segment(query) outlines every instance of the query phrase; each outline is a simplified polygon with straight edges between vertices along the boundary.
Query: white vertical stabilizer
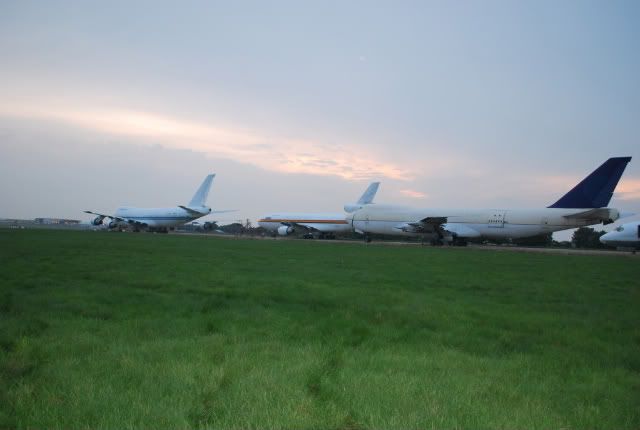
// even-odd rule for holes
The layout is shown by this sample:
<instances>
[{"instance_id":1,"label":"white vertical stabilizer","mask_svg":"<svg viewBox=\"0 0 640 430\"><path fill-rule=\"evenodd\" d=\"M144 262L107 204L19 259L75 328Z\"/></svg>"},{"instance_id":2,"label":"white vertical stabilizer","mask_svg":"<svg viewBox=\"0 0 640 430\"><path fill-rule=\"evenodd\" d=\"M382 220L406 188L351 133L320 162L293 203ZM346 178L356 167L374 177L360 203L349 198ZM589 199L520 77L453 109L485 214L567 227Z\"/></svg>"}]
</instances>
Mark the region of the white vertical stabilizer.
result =
<instances>
[{"instance_id":1,"label":"white vertical stabilizer","mask_svg":"<svg viewBox=\"0 0 640 430\"><path fill-rule=\"evenodd\" d=\"M357 204L363 205L364 204L371 204L378 190L378 188L380 184L380 182L372 182L357 202Z\"/></svg>"},{"instance_id":2,"label":"white vertical stabilizer","mask_svg":"<svg viewBox=\"0 0 640 430\"><path fill-rule=\"evenodd\" d=\"M368 205L372 203L379 188L380 182L372 182L368 187L359 199L355 204L348 204L344 206L344 210L348 213L352 213L366 205Z\"/></svg>"},{"instance_id":3,"label":"white vertical stabilizer","mask_svg":"<svg viewBox=\"0 0 640 430\"><path fill-rule=\"evenodd\" d=\"M215 174L209 174L205 179L198 189L189 203L187 207L204 207L206 202L207 197Z\"/></svg>"}]
</instances>

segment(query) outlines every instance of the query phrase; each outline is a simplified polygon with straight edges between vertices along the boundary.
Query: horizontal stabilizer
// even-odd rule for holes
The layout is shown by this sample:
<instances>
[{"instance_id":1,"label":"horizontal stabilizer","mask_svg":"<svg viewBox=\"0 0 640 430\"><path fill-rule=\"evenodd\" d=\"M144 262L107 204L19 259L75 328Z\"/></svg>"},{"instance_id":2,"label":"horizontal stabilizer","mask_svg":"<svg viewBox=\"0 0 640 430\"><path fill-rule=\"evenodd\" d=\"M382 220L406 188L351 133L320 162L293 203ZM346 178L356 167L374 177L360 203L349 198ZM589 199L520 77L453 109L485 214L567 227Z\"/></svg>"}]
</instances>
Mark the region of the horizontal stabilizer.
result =
<instances>
[{"instance_id":1,"label":"horizontal stabilizer","mask_svg":"<svg viewBox=\"0 0 640 430\"><path fill-rule=\"evenodd\" d=\"M238 210L239 209L234 209L232 210L217 210L213 211L213 209L210 213L212 214L217 213L224 213L237 212Z\"/></svg>"},{"instance_id":2,"label":"horizontal stabilizer","mask_svg":"<svg viewBox=\"0 0 640 430\"><path fill-rule=\"evenodd\" d=\"M181 205L177 206L187 211L188 213L192 215L201 216L206 215L210 213L209 211L203 212L197 210L192 208L187 207L187 206L186 206Z\"/></svg>"},{"instance_id":3,"label":"horizontal stabilizer","mask_svg":"<svg viewBox=\"0 0 640 430\"><path fill-rule=\"evenodd\" d=\"M573 214L569 215L565 215L565 218L572 219L577 219L586 220L590 222L601 222L607 224L614 222L621 217L617 209L607 208L596 208Z\"/></svg>"}]
</instances>

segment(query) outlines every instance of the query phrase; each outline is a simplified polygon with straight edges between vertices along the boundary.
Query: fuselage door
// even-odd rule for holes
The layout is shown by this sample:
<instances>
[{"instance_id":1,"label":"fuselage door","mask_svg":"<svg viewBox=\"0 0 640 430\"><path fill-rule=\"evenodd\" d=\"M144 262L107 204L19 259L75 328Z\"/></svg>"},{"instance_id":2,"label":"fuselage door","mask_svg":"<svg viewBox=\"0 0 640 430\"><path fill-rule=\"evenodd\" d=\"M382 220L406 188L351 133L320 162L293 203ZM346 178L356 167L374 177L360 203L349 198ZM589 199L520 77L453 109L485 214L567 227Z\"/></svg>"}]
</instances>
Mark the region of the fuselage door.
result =
<instances>
[{"instance_id":1,"label":"fuselage door","mask_svg":"<svg viewBox=\"0 0 640 430\"><path fill-rule=\"evenodd\" d=\"M507 211L501 210L495 210L490 216L488 222L488 227L493 228L504 228L505 218L505 212Z\"/></svg>"}]
</instances>

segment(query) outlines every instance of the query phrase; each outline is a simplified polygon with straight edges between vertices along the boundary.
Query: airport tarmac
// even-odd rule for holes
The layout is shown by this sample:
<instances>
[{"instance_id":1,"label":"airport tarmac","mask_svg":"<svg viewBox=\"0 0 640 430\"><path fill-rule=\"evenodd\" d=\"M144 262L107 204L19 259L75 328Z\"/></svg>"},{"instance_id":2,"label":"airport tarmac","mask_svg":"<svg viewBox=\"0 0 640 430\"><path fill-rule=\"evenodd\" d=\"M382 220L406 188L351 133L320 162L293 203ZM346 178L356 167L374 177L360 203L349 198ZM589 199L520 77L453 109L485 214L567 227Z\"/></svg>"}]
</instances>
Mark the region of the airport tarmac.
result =
<instances>
[{"instance_id":1,"label":"airport tarmac","mask_svg":"<svg viewBox=\"0 0 640 430\"><path fill-rule=\"evenodd\" d=\"M480 245L472 244L464 247L444 245L438 248L443 250L452 249L464 249L488 251L541 253L561 255L598 255L640 257L640 253L633 253L630 251L625 251L602 249L550 248L534 247L529 247L505 245ZM176 232L175 234L206 236L222 238L237 239L260 240L296 240L317 243L325 243L348 244L360 243L366 246L400 246L431 247L431 245L423 245L418 242L390 241L375 241L365 244L361 241L356 240L322 239L307 239L264 236L246 236L224 235L201 233L188 233Z\"/></svg>"},{"instance_id":2,"label":"airport tarmac","mask_svg":"<svg viewBox=\"0 0 640 430\"><path fill-rule=\"evenodd\" d=\"M607 250L563 248L543 248L515 246L493 245L469 245L464 247L454 246L445 246L438 247L441 249L464 249L490 251L507 252L518 252L541 253L567 255L599 255L622 256L640 256L640 254L634 254L630 251ZM367 246L373 245L384 246L420 246L431 247L431 245L423 245L419 243L409 242L393 242L382 241L378 242L370 242Z\"/></svg>"}]
</instances>

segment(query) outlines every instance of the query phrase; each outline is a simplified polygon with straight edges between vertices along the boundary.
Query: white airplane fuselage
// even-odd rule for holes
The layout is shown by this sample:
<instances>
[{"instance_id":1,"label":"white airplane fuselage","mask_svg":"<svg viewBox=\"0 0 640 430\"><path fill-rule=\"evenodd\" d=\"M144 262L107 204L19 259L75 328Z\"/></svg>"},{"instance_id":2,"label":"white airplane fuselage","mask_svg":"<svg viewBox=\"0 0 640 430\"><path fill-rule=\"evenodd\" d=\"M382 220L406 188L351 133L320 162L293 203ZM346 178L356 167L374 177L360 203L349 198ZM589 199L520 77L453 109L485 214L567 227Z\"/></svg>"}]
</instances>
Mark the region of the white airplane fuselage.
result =
<instances>
[{"instance_id":1,"label":"white airplane fuselage","mask_svg":"<svg viewBox=\"0 0 640 430\"><path fill-rule=\"evenodd\" d=\"M291 233L287 228L289 227L293 229L298 225L305 226L322 233L339 233L350 232L352 228L350 223L346 218L344 213L275 213L266 215L258 220L258 225L269 231L284 235Z\"/></svg>"},{"instance_id":2,"label":"white airplane fuselage","mask_svg":"<svg viewBox=\"0 0 640 430\"><path fill-rule=\"evenodd\" d=\"M634 247L636 248L640 247L640 221L635 221L637 222L626 223L600 237L600 241L604 244L617 247Z\"/></svg>"},{"instance_id":3,"label":"white airplane fuselage","mask_svg":"<svg viewBox=\"0 0 640 430\"><path fill-rule=\"evenodd\" d=\"M203 213L196 214L179 207L156 208L119 207L116 211L114 215L118 217L134 220L147 225L150 229L157 228L172 228L186 223L202 217L208 214L212 210L207 207L199 208Z\"/></svg>"},{"instance_id":4,"label":"white airplane fuselage","mask_svg":"<svg viewBox=\"0 0 640 430\"><path fill-rule=\"evenodd\" d=\"M361 233L413 236L425 236L424 232L411 230L411 223L415 223L428 217L447 217L442 227L448 232L462 238L480 238L495 239L518 238L526 237L600 223L590 218L570 217L591 209L563 209L553 208L531 209L436 209L428 208L422 209L388 205L379 205L375 204L364 207L353 213L350 220L355 231ZM617 209L604 208L609 214L610 220L617 220L619 216Z\"/></svg>"}]
</instances>

